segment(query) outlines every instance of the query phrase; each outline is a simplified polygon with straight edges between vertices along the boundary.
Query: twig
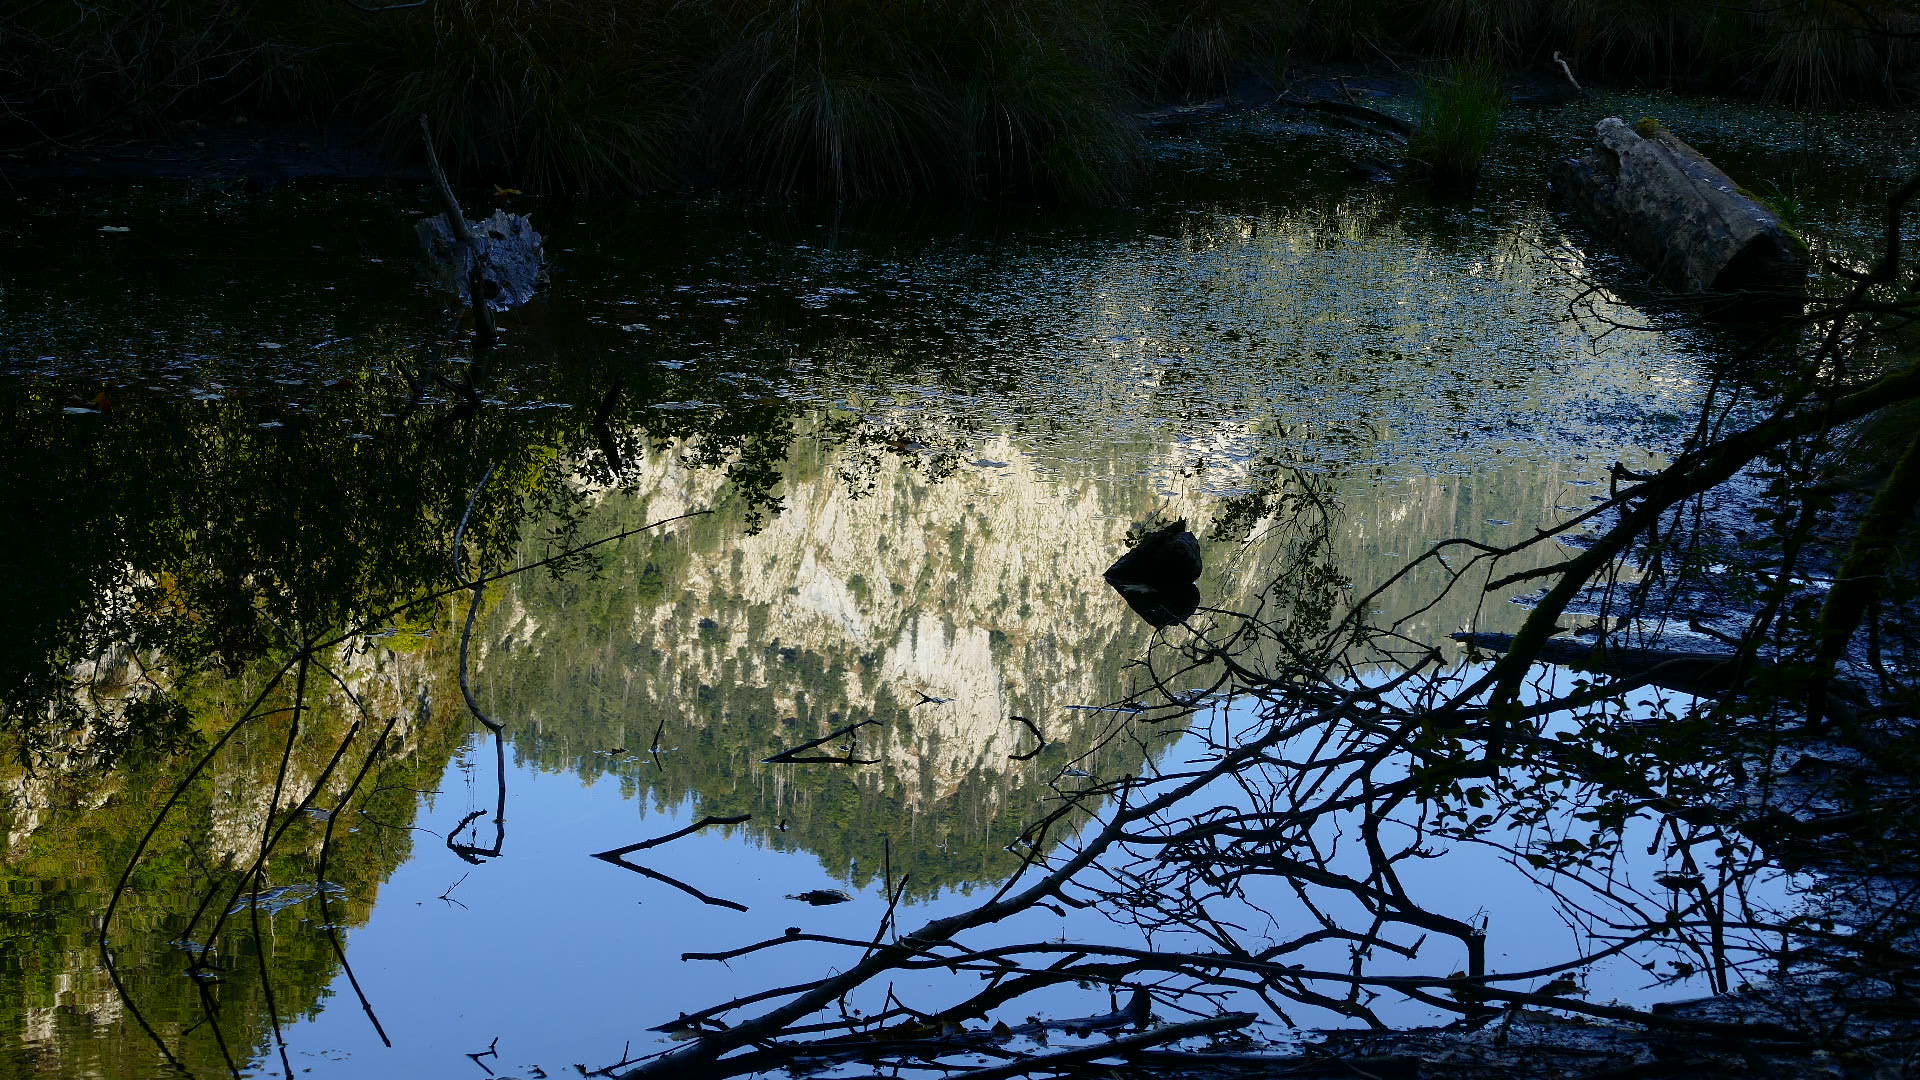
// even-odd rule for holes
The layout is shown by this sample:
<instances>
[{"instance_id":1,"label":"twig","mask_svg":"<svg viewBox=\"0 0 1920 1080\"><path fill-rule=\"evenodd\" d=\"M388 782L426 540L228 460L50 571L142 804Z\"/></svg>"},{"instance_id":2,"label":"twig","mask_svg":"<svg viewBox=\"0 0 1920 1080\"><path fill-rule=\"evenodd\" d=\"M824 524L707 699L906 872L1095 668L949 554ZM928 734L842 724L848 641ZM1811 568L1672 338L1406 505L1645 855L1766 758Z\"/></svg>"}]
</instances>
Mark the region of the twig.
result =
<instances>
[{"instance_id":1,"label":"twig","mask_svg":"<svg viewBox=\"0 0 1920 1080\"><path fill-rule=\"evenodd\" d=\"M470 876L470 872L463 874L461 878L452 883L437 898L449 903L460 905L463 909L467 906L451 896L452 892Z\"/></svg>"},{"instance_id":2,"label":"twig","mask_svg":"<svg viewBox=\"0 0 1920 1080\"><path fill-rule=\"evenodd\" d=\"M1019 761L1025 761L1030 760L1039 754L1049 745L1048 741L1034 722L1025 716L1014 715L1010 718L1026 727L1037 741L1036 745L1026 753L1009 755L1010 760Z\"/></svg>"},{"instance_id":3,"label":"twig","mask_svg":"<svg viewBox=\"0 0 1920 1080\"><path fill-rule=\"evenodd\" d=\"M398 720L389 719L383 731L367 754L354 778L340 799L334 813L329 815L323 835L316 875L316 887L324 926L335 953L364 1012L384 1045L391 1048L392 1043L356 976L339 935L338 924L333 919L326 890L319 887L324 881L333 843L335 823L348 806L382 751ZM428 703L424 688L420 696L418 714L423 722L428 714Z\"/></svg>"},{"instance_id":4,"label":"twig","mask_svg":"<svg viewBox=\"0 0 1920 1080\"><path fill-rule=\"evenodd\" d=\"M608 861L617 861L626 855L637 851L649 849L675 840L709 826L718 825L735 825L751 820L751 813L731 816L706 816L687 826L669 833L624 847L593 853L592 857Z\"/></svg>"},{"instance_id":5,"label":"twig","mask_svg":"<svg viewBox=\"0 0 1920 1080\"><path fill-rule=\"evenodd\" d=\"M616 858L605 860L621 867L676 888L711 906L724 907L743 912L750 910L747 906L734 901L711 896L693 886L678 879L647 867Z\"/></svg>"},{"instance_id":6,"label":"twig","mask_svg":"<svg viewBox=\"0 0 1920 1080\"><path fill-rule=\"evenodd\" d=\"M730 900L713 897L682 881L644 866L627 861L624 856L661 845L712 825L730 825L742 823L751 819L750 813L736 816L706 816L686 827L664 835L623 847L595 853L591 857L605 861L677 888L709 905L725 907L744 912L749 910L746 906Z\"/></svg>"},{"instance_id":7,"label":"twig","mask_svg":"<svg viewBox=\"0 0 1920 1080\"><path fill-rule=\"evenodd\" d=\"M663 518L566 549L553 555L443 588L432 590L380 611L360 621L350 628L322 641L311 644L306 651L317 653L362 635L390 620L424 605L463 591L469 591L476 585L489 584L577 557L589 551L671 523L711 514L711 509L701 509Z\"/></svg>"},{"instance_id":8,"label":"twig","mask_svg":"<svg viewBox=\"0 0 1920 1080\"><path fill-rule=\"evenodd\" d=\"M486 1065L481 1059L488 1056L499 1058L497 1047L498 1039L496 1035L490 1043L488 1048L484 1051L465 1054L486 1072L489 1077L496 1075L493 1069Z\"/></svg>"},{"instance_id":9,"label":"twig","mask_svg":"<svg viewBox=\"0 0 1920 1080\"><path fill-rule=\"evenodd\" d=\"M878 719L871 717L840 728L820 737L789 748L764 759L761 763L823 763L846 764L872 764L877 762L872 759L854 759L851 746L846 757L815 756L805 757L795 756L802 752L869 725L881 723Z\"/></svg>"},{"instance_id":10,"label":"twig","mask_svg":"<svg viewBox=\"0 0 1920 1080\"><path fill-rule=\"evenodd\" d=\"M458 243L468 257L468 288L470 305L475 322L477 353L483 353L492 348L497 336L491 310L485 298L485 281L481 253L436 152L427 114L421 113L418 120L428 163L446 209L446 217Z\"/></svg>"}]
</instances>

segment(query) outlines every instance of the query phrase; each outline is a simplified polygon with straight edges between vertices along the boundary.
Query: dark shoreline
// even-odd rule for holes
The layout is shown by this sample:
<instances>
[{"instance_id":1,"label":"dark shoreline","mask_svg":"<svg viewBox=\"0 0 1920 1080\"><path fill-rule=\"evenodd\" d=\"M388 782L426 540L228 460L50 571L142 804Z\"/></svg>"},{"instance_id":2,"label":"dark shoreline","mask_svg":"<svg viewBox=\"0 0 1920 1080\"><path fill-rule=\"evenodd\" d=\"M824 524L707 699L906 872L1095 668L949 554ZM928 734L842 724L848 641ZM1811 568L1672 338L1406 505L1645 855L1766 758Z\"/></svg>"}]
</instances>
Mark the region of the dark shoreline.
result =
<instances>
[{"instance_id":1,"label":"dark shoreline","mask_svg":"<svg viewBox=\"0 0 1920 1080\"><path fill-rule=\"evenodd\" d=\"M50 143L0 156L0 187L17 185L39 187L68 183L134 183L158 181L197 183L241 183L251 190L263 190L294 180L373 182L389 180L426 180L426 171L414 162L398 160L365 130L342 124L255 123L242 120L218 124L191 122L163 134L120 140L98 140L64 147Z\"/></svg>"}]
</instances>

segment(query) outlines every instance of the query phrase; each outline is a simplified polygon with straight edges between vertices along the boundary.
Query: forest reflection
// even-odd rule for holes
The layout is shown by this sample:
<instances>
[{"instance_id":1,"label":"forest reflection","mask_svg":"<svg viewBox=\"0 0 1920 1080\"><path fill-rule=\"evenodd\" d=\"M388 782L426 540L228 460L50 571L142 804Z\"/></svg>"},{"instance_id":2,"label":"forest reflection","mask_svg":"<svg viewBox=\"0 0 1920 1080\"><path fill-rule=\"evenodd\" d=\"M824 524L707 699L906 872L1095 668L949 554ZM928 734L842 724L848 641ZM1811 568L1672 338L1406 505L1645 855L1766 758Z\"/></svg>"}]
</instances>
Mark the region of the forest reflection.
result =
<instances>
[{"instance_id":1,"label":"forest reflection","mask_svg":"<svg viewBox=\"0 0 1920 1080\"><path fill-rule=\"evenodd\" d=\"M996 880L1015 864L1004 848L1065 768L1122 773L1140 766L1105 737L1151 678L1138 664L1155 635L1100 579L1132 518L1147 511L1189 518L1209 555L1201 592L1208 606L1244 611L1268 591L1297 583L1306 556L1321 581L1349 582L1365 593L1433 539L1486 531L1486 518L1541 522L1566 495L1568 472L1548 465L1516 465L1482 477L1415 480L1382 489L1295 470L1274 476L1272 488L1225 501L1185 491L1163 501L1091 480L1151 465L1116 449L1107 460L1068 463L1037 458L1001 437L976 447L982 464L931 481L907 460L876 461L805 437L787 465L782 510L755 533L725 511L623 544L592 577L516 579L487 613L476 636L475 681L488 714L508 722L516 753L543 768L618 775L630 792L662 809L691 799L704 812L753 813L746 831L771 848L812 850L833 874L863 886L879 873L886 841L896 870L910 868L915 895ZM726 500L721 480L661 453L623 490L602 492L581 524L583 535L608 534ZM882 722L853 736L868 768L763 763L786 746L870 717ZM1497 626L1500 601L1451 594L1412 630L1436 640L1474 622L1476 606L1491 604ZM1015 717L1032 718L1046 734L1041 754L1013 760L1036 743ZM1414 579L1383 598L1388 604L1431 584ZM1302 536L1305 519L1320 515L1321 537Z\"/></svg>"},{"instance_id":2,"label":"forest reflection","mask_svg":"<svg viewBox=\"0 0 1920 1080\"><path fill-rule=\"evenodd\" d=\"M490 585L479 607L466 679L520 767L617 783L642 814L752 815L732 835L759 849L803 853L855 890L891 870L916 901L997 881L1015 861L1005 848L1063 777L1125 775L1159 747L1116 739L1161 638L1100 580L1136 525L1185 517L1205 551L1202 609L1251 610L1279 592L1360 596L1438 538L1514 534L1559 518L1622 452L1633 409L1683 402L1683 357L1628 337L1591 356L1570 348L1547 215L1524 207L1499 224L1429 218L1407 227L1374 197L1297 208L1197 206L1028 234L941 235L896 258L885 243L830 250L813 229L764 230L780 247L685 255L663 270L617 229L578 237L577 273L592 286L556 305L551 323L516 328L489 372L450 362L457 341L391 298L367 297L348 336L313 279L266 303L251 279L226 310L157 338L113 296L57 296L70 314L30 336L58 362L0 388L0 474L32 528L7 532L18 581L0 635L0 701L15 759L0 767L6 859L0 867L0 1001L0 1040L28 1074L221 1074L275 1051L274 1022L352 1008L340 933L364 928L396 867L425 856L514 857L514 831L496 847L490 804L464 824L427 795L458 771L473 723L458 679L467 575L556 560ZM1502 629L1503 600L1458 593L1419 614L1410 636ZM880 721L820 748L874 765L766 763L782 750L867 719ZM186 308L191 278L145 267L157 306ZM578 546L695 510L709 512L576 555ZM1514 430L1521 411L1552 420L1550 437ZM1412 578L1375 601L1389 607L1427 590ZM49 281L100 269L69 253ZM488 790L489 755L473 754L471 775Z\"/></svg>"},{"instance_id":3,"label":"forest reflection","mask_svg":"<svg viewBox=\"0 0 1920 1080\"><path fill-rule=\"evenodd\" d=\"M994 881L1014 864L1005 847L1063 774L1137 770L1143 748L1106 739L1142 686L1154 632L1100 581L1131 523L1146 515L1187 516L1207 549L1206 604L1251 606L1309 554L1323 583L1378 581L1418 545L1495 520L1542 521L1576 476L1561 465L1516 463L1478 478L1351 482L1273 461L1248 466L1249 491L1221 500L1198 478L1170 486L1184 449L1118 441L1062 459L998 435L893 416L854 418L766 407L633 411L693 429L618 427L635 448L616 476L596 457L600 433L528 431L358 400L387 435L364 446L278 435L239 411L132 398L116 410L114 439L48 438L41 461L85 453L122 486L88 494L147 500L124 524L81 513L48 519L43 573L22 609L40 620L39 651L16 653L17 686L56 686L82 645L95 649L81 692L49 700L26 742L37 769L8 774L8 937L27 962L12 979L23 1046L131 1076L154 1066L152 1046L101 1031L141 1023L186 1067L219 1071L270 1044L266 1017L316 1009L341 960L327 932L364 923L388 874L452 821L416 821L417 793L433 788L468 726L455 676L464 592L379 618L408 598L445 590L451 527L464 518L468 565L490 573L690 510L715 511L495 585L474 633L470 679L486 712L504 725L516 760L590 779L611 773L642 806L752 815L741 829L757 846L811 852L835 878L862 888L889 863L916 898ZM855 754L873 766L764 764L783 748L868 717ZM313 667L297 731L286 665L295 644L359 628ZM90 948L95 925L131 863L109 940L133 1018ZM323 879L330 890L277 905L247 899ZM181 771L246 715L254 716L194 778ZM1435 638L1471 620L1467 608L1428 612ZM470 479L482 458L507 464L476 500ZM271 853L257 879L245 876L271 825ZM118 596L118 622L98 623L99 595ZM182 454L196 440L220 440L226 456ZM237 590L246 602L196 603ZM51 479L35 495L59 506ZM256 913L274 933L249 934Z\"/></svg>"}]
</instances>

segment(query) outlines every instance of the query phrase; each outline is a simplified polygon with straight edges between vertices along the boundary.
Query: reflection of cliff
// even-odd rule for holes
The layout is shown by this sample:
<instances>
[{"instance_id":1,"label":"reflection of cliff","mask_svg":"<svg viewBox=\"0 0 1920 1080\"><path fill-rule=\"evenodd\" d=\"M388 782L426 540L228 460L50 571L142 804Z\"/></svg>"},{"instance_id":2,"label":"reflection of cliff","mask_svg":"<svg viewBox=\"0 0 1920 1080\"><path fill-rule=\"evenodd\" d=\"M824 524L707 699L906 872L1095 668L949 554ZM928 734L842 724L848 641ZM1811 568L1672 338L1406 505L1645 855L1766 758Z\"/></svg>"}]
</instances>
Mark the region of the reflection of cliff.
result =
<instances>
[{"instance_id":1,"label":"reflection of cliff","mask_svg":"<svg viewBox=\"0 0 1920 1080\"><path fill-rule=\"evenodd\" d=\"M755 832L771 843L812 848L835 869L863 876L876 868L881 835L892 834L895 863L912 862L921 887L983 878L1073 749L1084 749L1112 714L1073 709L1123 698L1129 689L1122 667L1152 634L1099 579L1137 507L1131 495L1077 479L1047 479L1025 454L1003 441L977 444L948 479L931 482L896 456L877 462L835 450L797 450L783 487L784 509L753 536L726 510L656 537L639 537L610 557L601 581L517 582L490 621L478 676L491 708L534 732L517 736L521 751L557 767L584 764L594 750L642 751L664 721L665 770L634 764L621 769L667 801L694 792L714 807L756 812ZM606 495L590 533L729 501L715 477L660 454L637 490ZM879 759L875 766L759 765L761 757L867 717L881 722L858 733L858 757ZM1008 760L1034 743L1013 715L1032 717L1059 746L1027 763Z\"/></svg>"},{"instance_id":2,"label":"reflection of cliff","mask_svg":"<svg viewBox=\"0 0 1920 1080\"><path fill-rule=\"evenodd\" d=\"M1346 604L1384 584L1442 540L1464 538L1493 546L1512 545L1586 507L1598 465L1515 462L1488 465L1475 474L1392 479L1370 478L1310 479L1295 475L1256 494L1224 500L1219 518L1225 530L1251 536L1236 574L1264 588L1287 573L1286 560L1321 512L1320 506L1285 505L1283 495L1319 490L1332 519L1324 531L1331 548L1331 565L1351 587L1341 589ZM1428 563L1401 578L1374 599L1369 616L1372 625L1383 626L1404 620L1401 632L1422 643L1445 645L1448 634L1462 629L1512 630L1526 612L1512 601L1538 588L1538 583L1507 588L1489 597L1481 588L1489 578L1485 566L1457 578L1436 563ZM1567 556L1571 549L1548 543L1501 560L1499 574L1535 568ZM1446 560L1456 571L1467 567L1474 552L1456 546Z\"/></svg>"},{"instance_id":3,"label":"reflection of cliff","mask_svg":"<svg viewBox=\"0 0 1920 1080\"><path fill-rule=\"evenodd\" d=\"M1190 207L1135 232L1087 244L960 251L915 268L949 303L920 305L904 323L854 324L811 347L820 381L849 400L871 399L876 356L945 363L989 385L941 405L951 416L1020 424L1023 444L1074 457L1093 438L1207 439L1223 431L1259 429L1260 443L1285 445L1323 466L1374 467L1402 476L1477 468L1495 454L1539 459L1631 442L1641 434L1650 409L1691 409L1695 355L1684 340L1657 334L1615 333L1596 340L1568 312L1582 286L1559 261L1564 239L1543 206L1510 207L1494 219L1399 202L1379 192L1238 212L1222 206ZM1229 443L1188 456L1208 458L1208 470L1263 446Z\"/></svg>"},{"instance_id":4,"label":"reflection of cliff","mask_svg":"<svg viewBox=\"0 0 1920 1080\"><path fill-rule=\"evenodd\" d=\"M879 457L802 438L781 488L785 509L749 536L718 478L657 453L631 489L603 494L586 534L608 533L708 505L720 511L628 542L608 557L599 579L522 579L507 587L480 633L478 685L490 711L514 724L519 753L547 767L617 772L664 804L695 796L705 810L756 815L748 830L770 845L804 847L857 881L876 871L882 837L891 837L894 864L912 863L920 887L987 879L1004 863L1000 850L1049 795L1044 783L1121 716L1077 707L1127 700L1145 681L1131 665L1154 636L1099 579L1128 525L1145 510L1186 516L1204 536L1227 514L1243 515L1250 544L1209 544L1204 603L1243 610L1302 552L1274 541L1286 519L1329 513L1330 558L1338 572L1362 584L1377 581L1432 540L1464 532L1486 536L1490 516L1538 524L1565 487L1554 468L1517 466L1474 483L1438 478L1342 493L1329 481L1277 474L1267 478L1279 496L1311 482L1323 495L1311 512L1286 498L1216 501L1179 489L1163 498L1147 487L1174 473L1165 448L1102 448L1098 460L1037 459L1005 439L988 439L937 463L909 440ZM878 759L872 766L760 764L778 750L870 717L880 722L857 733L855 757ZM1435 639L1469 621L1479 597L1463 591L1422 622ZM1013 716L1032 717L1058 745L1029 763L1008 760L1033 744ZM1090 768L1135 769L1115 751ZM647 751L658 728L664 753L656 767ZM846 754L845 740L815 752Z\"/></svg>"}]
</instances>

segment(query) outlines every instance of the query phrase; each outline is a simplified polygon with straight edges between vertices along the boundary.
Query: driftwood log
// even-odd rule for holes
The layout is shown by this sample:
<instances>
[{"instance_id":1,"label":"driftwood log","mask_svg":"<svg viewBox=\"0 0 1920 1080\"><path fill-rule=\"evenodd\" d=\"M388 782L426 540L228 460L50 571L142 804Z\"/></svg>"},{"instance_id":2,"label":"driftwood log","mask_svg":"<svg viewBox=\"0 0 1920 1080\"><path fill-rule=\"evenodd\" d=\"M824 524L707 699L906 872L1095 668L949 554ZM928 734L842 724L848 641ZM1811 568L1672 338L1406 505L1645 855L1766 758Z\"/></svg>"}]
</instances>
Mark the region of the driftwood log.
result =
<instances>
[{"instance_id":1,"label":"driftwood log","mask_svg":"<svg viewBox=\"0 0 1920 1080\"><path fill-rule=\"evenodd\" d=\"M1685 293L1748 293L1796 297L1804 294L1809 266L1807 246L1775 213L1747 193L1691 146L1651 120L1632 127L1619 118L1606 118L1595 126L1595 145L1582 156L1562 161L1553 178L1563 197L1601 231L1617 238L1667 285Z\"/></svg>"},{"instance_id":2,"label":"driftwood log","mask_svg":"<svg viewBox=\"0 0 1920 1080\"><path fill-rule=\"evenodd\" d=\"M1640 648L1554 637L1540 646L1537 661L1609 677L1619 692L1650 685L1701 698L1724 698L1745 691L1756 674L1774 675L1776 664L1766 658L1748 657L1744 661L1734 653ZM1863 688L1849 679L1834 679L1817 720L1854 724L1868 698ZM1461 632L1450 635L1454 640L1486 652L1505 653L1511 649L1515 636L1503 633Z\"/></svg>"},{"instance_id":3,"label":"driftwood log","mask_svg":"<svg viewBox=\"0 0 1920 1080\"><path fill-rule=\"evenodd\" d=\"M481 222L452 224L447 213L417 221L416 233L441 284L470 304L484 301L492 310L507 310L530 302L546 278L542 238L525 216L497 211ZM477 302L472 294L476 281L481 296Z\"/></svg>"},{"instance_id":4,"label":"driftwood log","mask_svg":"<svg viewBox=\"0 0 1920 1080\"><path fill-rule=\"evenodd\" d=\"M1636 648L1557 638L1545 642L1539 653L1539 660L1642 685L1652 685L1700 697L1719 697L1736 691L1756 661L1741 665L1733 653ZM1461 632L1451 635L1453 639L1488 652L1505 653L1512 647L1513 634Z\"/></svg>"}]
</instances>

